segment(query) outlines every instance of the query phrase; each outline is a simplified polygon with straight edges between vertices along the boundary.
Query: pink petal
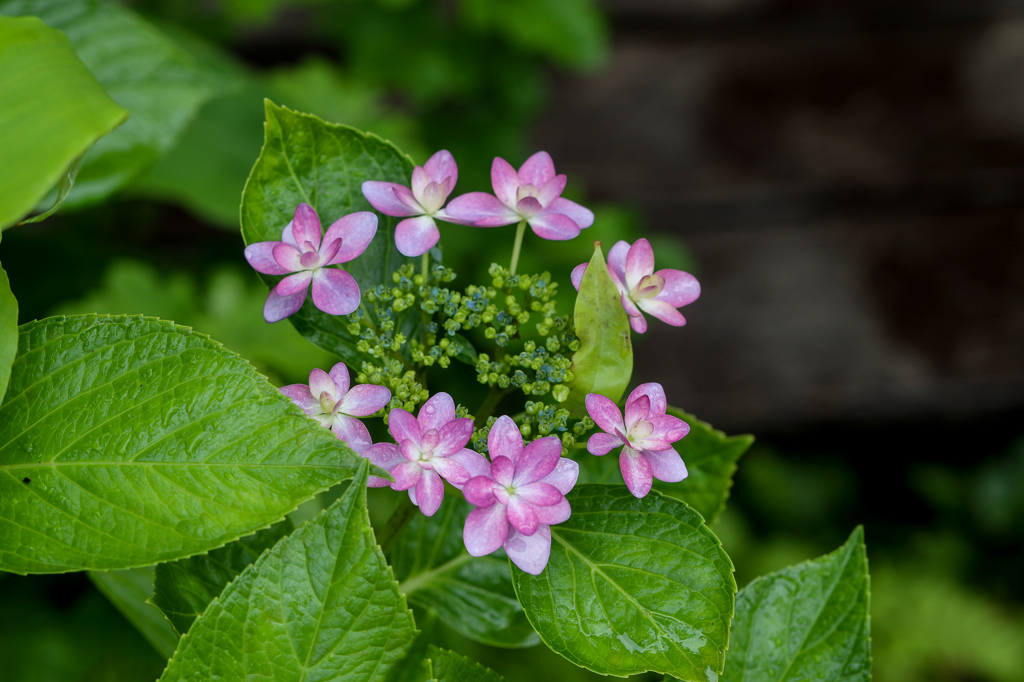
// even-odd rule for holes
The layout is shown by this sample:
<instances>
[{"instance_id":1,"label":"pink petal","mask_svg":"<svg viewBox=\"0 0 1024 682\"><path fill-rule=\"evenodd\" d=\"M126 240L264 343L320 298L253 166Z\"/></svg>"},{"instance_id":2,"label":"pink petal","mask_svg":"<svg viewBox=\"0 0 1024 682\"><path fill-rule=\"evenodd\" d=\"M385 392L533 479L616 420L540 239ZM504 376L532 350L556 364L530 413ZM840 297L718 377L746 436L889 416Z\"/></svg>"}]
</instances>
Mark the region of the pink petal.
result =
<instances>
[{"instance_id":1,"label":"pink petal","mask_svg":"<svg viewBox=\"0 0 1024 682\"><path fill-rule=\"evenodd\" d=\"M535 482L516 486L516 498L521 498L526 502L534 506L544 507L556 504L565 497L557 488L550 484L545 482Z\"/></svg>"},{"instance_id":2,"label":"pink petal","mask_svg":"<svg viewBox=\"0 0 1024 682\"><path fill-rule=\"evenodd\" d=\"M306 291L313 277L313 273L309 271L303 271L287 276L278 283L274 290L281 296L290 296L300 292Z\"/></svg>"},{"instance_id":3,"label":"pink petal","mask_svg":"<svg viewBox=\"0 0 1024 682\"><path fill-rule=\"evenodd\" d=\"M451 178L450 188L456 184L458 177L458 168L453 156L448 150L439 150L432 155L422 167L434 182L443 183L446 178Z\"/></svg>"},{"instance_id":4,"label":"pink petal","mask_svg":"<svg viewBox=\"0 0 1024 682\"><path fill-rule=\"evenodd\" d=\"M645 317L641 314L629 317L629 322L631 327L636 333L641 334L645 333L648 326Z\"/></svg>"},{"instance_id":5,"label":"pink petal","mask_svg":"<svg viewBox=\"0 0 1024 682\"><path fill-rule=\"evenodd\" d=\"M293 271L282 266L274 259L274 248L282 242L269 241L251 244L245 248L244 255L248 263L256 270L261 273L273 275L283 275Z\"/></svg>"},{"instance_id":6,"label":"pink petal","mask_svg":"<svg viewBox=\"0 0 1024 682\"><path fill-rule=\"evenodd\" d=\"M570 276L572 284L578 292L582 281L582 280L589 263L582 263L573 269Z\"/></svg>"},{"instance_id":7,"label":"pink petal","mask_svg":"<svg viewBox=\"0 0 1024 682\"><path fill-rule=\"evenodd\" d=\"M295 211L292 223L292 233L297 244L301 245L308 241L313 245L314 249L319 249L322 237L322 230L320 220L315 210L308 204L300 202Z\"/></svg>"},{"instance_id":8,"label":"pink petal","mask_svg":"<svg viewBox=\"0 0 1024 682\"><path fill-rule=\"evenodd\" d=\"M626 447L620 456L620 467L624 481L631 494L638 498L646 497L653 484L651 465L645 457L630 448Z\"/></svg>"},{"instance_id":9,"label":"pink petal","mask_svg":"<svg viewBox=\"0 0 1024 682\"><path fill-rule=\"evenodd\" d=\"M445 209L445 214L458 222L480 227L493 227L515 223L520 220L519 215L492 195L480 192L473 192L456 197L451 200Z\"/></svg>"},{"instance_id":10,"label":"pink petal","mask_svg":"<svg viewBox=\"0 0 1024 682\"><path fill-rule=\"evenodd\" d=\"M355 279L348 272L338 269L317 269L313 275L312 288L312 299L317 308L331 315L347 315L358 309L360 302L360 291Z\"/></svg>"},{"instance_id":11,"label":"pink petal","mask_svg":"<svg viewBox=\"0 0 1024 682\"><path fill-rule=\"evenodd\" d=\"M391 391L387 388L382 386L369 384L362 384L354 387L345 395L338 409L340 413L361 417L369 416L377 412L388 404L391 398Z\"/></svg>"},{"instance_id":12,"label":"pink petal","mask_svg":"<svg viewBox=\"0 0 1024 682\"><path fill-rule=\"evenodd\" d=\"M671 269L663 269L654 273L665 280L664 287L654 300L664 301L677 308L693 302L699 297L701 291L699 281L692 275L683 271Z\"/></svg>"},{"instance_id":13,"label":"pink petal","mask_svg":"<svg viewBox=\"0 0 1024 682\"><path fill-rule=\"evenodd\" d=\"M519 569L532 575L539 575L547 565L550 556L551 540L550 527L542 524L532 536L525 536L512 529L504 543L504 548L509 557Z\"/></svg>"},{"instance_id":14,"label":"pink petal","mask_svg":"<svg viewBox=\"0 0 1024 682\"><path fill-rule=\"evenodd\" d=\"M517 201L515 205L516 212L522 217L528 217L539 213L543 210L543 206L538 199L532 196L527 196Z\"/></svg>"},{"instance_id":15,"label":"pink petal","mask_svg":"<svg viewBox=\"0 0 1024 682\"><path fill-rule=\"evenodd\" d=\"M455 485L462 485L469 481L472 477L469 472L456 461L449 457L440 457L434 456L430 461L435 471L446 480Z\"/></svg>"},{"instance_id":16,"label":"pink petal","mask_svg":"<svg viewBox=\"0 0 1024 682\"><path fill-rule=\"evenodd\" d=\"M577 462L568 458L561 458L558 463L554 471L543 479L543 482L551 484L560 491L563 495L568 494L577 482L579 474L579 466Z\"/></svg>"},{"instance_id":17,"label":"pink petal","mask_svg":"<svg viewBox=\"0 0 1024 682\"><path fill-rule=\"evenodd\" d=\"M451 421L443 426L439 432L439 441L434 450L435 456L446 457L455 454L464 448L472 437L473 429L473 420L469 418L459 418Z\"/></svg>"},{"instance_id":18,"label":"pink petal","mask_svg":"<svg viewBox=\"0 0 1024 682\"><path fill-rule=\"evenodd\" d=\"M492 461L499 457L508 458L513 463L517 462L520 454L523 449L523 439L518 427L510 417L503 415L496 420L488 435L488 452Z\"/></svg>"},{"instance_id":19,"label":"pink petal","mask_svg":"<svg viewBox=\"0 0 1024 682\"><path fill-rule=\"evenodd\" d=\"M547 207L553 201L559 197L564 189L566 184L566 177L563 173L562 175L557 175L548 181L543 186L539 186L538 198L542 206Z\"/></svg>"},{"instance_id":20,"label":"pink petal","mask_svg":"<svg viewBox=\"0 0 1024 682\"><path fill-rule=\"evenodd\" d=\"M534 232L542 238L552 240L567 240L572 239L579 235L580 229L576 223L566 216L558 213L543 213L529 218L529 223Z\"/></svg>"},{"instance_id":21,"label":"pink petal","mask_svg":"<svg viewBox=\"0 0 1024 682\"><path fill-rule=\"evenodd\" d=\"M336 239L342 239L341 247L334 257L324 265L340 264L353 260L364 252L374 237L378 226L378 219L376 215L367 211L360 211L344 216L332 224L325 235L325 241L329 244Z\"/></svg>"},{"instance_id":22,"label":"pink petal","mask_svg":"<svg viewBox=\"0 0 1024 682\"><path fill-rule=\"evenodd\" d=\"M654 429L653 436L667 441L674 442L686 436L690 430L690 426L683 420L677 417L670 415L661 415L651 419Z\"/></svg>"},{"instance_id":23,"label":"pink petal","mask_svg":"<svg viewBox=\"0 0 1024 682\"><path fill-rule=\"evenodd\" d=\"M642 310L655 317L673 326L683 326L686 322L685 317L674 307L670 304L662 300L654 299L641 299L638 304Z\"/></svg>"},{"instance_id":24,"label":"pink petal","mask_svg":"<svg viewBox=\"0 0 1024 682\"><path fill-rule=\"evenodd\" d=\"M411 189L414 197L420 199L423 197L425 188L430 184L431 178L421 166L415 166L411 178ZM422 205L422 201L418 202Z\"/></svg>"},{"instance_id":25,"label":"pink petal","mask_svg":"<svg viewBox=\"0 0 1024 682\"><path fill-rule=\"evenodd\" d=\"M329 372L330 377L334 384L336 392L335 396L344 397L350 389L350 377L348 369L344 362L338 362L333 366Z\"/></svg>"},{"instance_id":26,"label":"pink petal","mask_svg":"<svg viewBox=\"0 0 1024 682\"><path fill-rule=\"evenodd\" d=\"M672 448L660 451L645 451L644 456L650 466L653 477L666 482L678 482L684 480L688 474L685 464L677 452Z\"/></svg>"},{"instance_id":27,"label":"pink petal","mask_svg":"<svg viewBox=\"0 0 1024 682\"><path fill-rule=\"evenodd\" d=\"M386 215L402 217L416 215L420 213L419 207L406 204L396 192L395 188L402 186L390 182L374 181L367 181L362 183L362 192L367 201L377 210Z\"/></svg>"},{"instance_id":28,"label":"pink petal","mask_svg":"<svg viewBox=\"0 0 1024 682\"><path fill-rule=\"evenodd\" d=\"M509 208L516 205L520 179L514 168L507 161L497 156L492 162L491 177L493 190L500 203Z\"/></svg>"},{"instance_id":29,"label":"pink petal","mask_svg":"<svg viewBox=\"0 0 1024 682\"><path fill-rule=\"evenodd\" d=\"M425 471L417 462L405 461L396 465L390 472L395 480L391 487L395 490L406 490L418 484L421 480ZM414 502L419 502L415 499Z\"/></svg>"},{"instance_id":30,"label":"pink petal","mask_svg":"<svg viewBox=\"0 0 1024 682\"><path fill-rule=\"evenodd\" d=\"M362 454L370 460L375 465L389 472L396 466L407 461L403 456L398 446L391 443L377 443L367 448Z\"/></svg>"},{"instance_id":31,"label":"pink petal","mask_svg":"<svg viewBox=\"0 0 1024 682\"><path fill-rule=\"evenodd\" d=\"M613 279L617 278L624 288L626 280L626 271L625 273L627 255L630 247L628 242L620 240L608 251L606 262Z\"/></svg>"},{"instance_id":32,"label":"pink petal","mask_svg":"<svg viewBox=\"0 0 1024 682\"><path fill-rule=\"evenodd\" d=\"M667 399L663 388L661 384L656 382L650 382L641 384L634 388L627 398L627 404L637 399L641 396L647 396L650 401L650 415L654 416L659 415L664 415L667 410Z\"/></svg>"},{"instance_id":33,"label":"pink petal","mask_svg":"<svg viewBox=\"0 0 1024 682\"><path fill-rule=\"evenodd\" d=\"M314 368L310 373L309 378L309 389L311 394L315 400L319 401L322 394L326 392L328 397L333 400L337 400L342 395L338 393L336 384L332 377L326 372L318 368Z\"/></svg>"},{"instance_id":34,"label":"pink petal","mask_svg":"<svg viewBox=\"0 0 1024 682\"><path fill-rule=\"evenodd\" d=\"M625 269L627 289L633 290L645 276L652 274L654 270L654 256L652 247L647 239L641 237L630 248L627 254Z\"/></svg>"},{"instance_id":35,"label":"pink petal","mask_svg":"<svg viewBox=\"0 0 1024 682\"><path fill-rule=\"evenodd\" d=\"M269 323L273 323L284 319L298 311L302 306L305 300L307 293L307 289L305 289L290 296L281 296L275 290L271 290L265 303L263 311L265 321Z\"/></svg>"},{"instance_id":36,"label":"pink petal","mask_svg":"<svg viewBox=\"0 0 1024 682\"><path fill-rule=\"evenodd\" d=\"M399 252L408 257L420 256L428 251L438 243L440 237L440 233L434 219L429 216L421 216L414 218L408 218L399 222L395 229L395 241Z\"/></svg>"},{"instance_id":37,"label":"pink petal","mask_svg":"<svg viewBox=\"0 0 1024 682\"><path fill-rule=\"evenodd\" d=\"M633 300L629 297L627 293L623 292L620 296L620 301L624 309L630 317L642 317L642 313Z\"/></svg>"},{"instance_id":38,"label":"pink petal","mask_svg":"<svg viewBox=\"0 0 1024 682\"><path fill-rule=\"evenodd\" d=\"M534 511L536 512L539 522L544 525L554 525L562 523L570 518L571 514L571 508L569 502L562 496L556 504L547 506L534 507Z\"/></svg>"},{"instance_id":39,"label":"pink petal","mask_svg":"<svg viewBox=\"0 0 1024 682\"><path fill-rule=\"evenodd\" d=\"M475 509L468 515L463 532L464 542L468 553L472 556L478 557L487 555L495 551L503 545L507 539L509 530L505 506L500 504L494 504Z\"/></svg>"},{"instance_id":40,"label":"pink petal","mask_svg":"<svg viewBox=\"0 0 1024 682\"><path fill-rule=\"evenodd\" d=\"M567 216L577 224L581 230L590 227L594 222L594 215L592 211L570 200L563 197L558 197L546 206L546 212L555 212Z\"/></svg>"},{"instance_id":41,"label":"pink petal","mask_svg":"<svg viewBox=\"0 0 1024 682\"><path fill-rule=\"evenodd\" d=\"M624 444L618 436L606 433L594 433L587 442L587 448L590 453L597 456L603 456L615 448L620 447Z\"/></svg>"},{"instance_id":42,"label":"pink petal","mask_svg":"<svg viewBox=\"0 0 1024 682\"><path fill-rule=\"evenodd\" d=\"M444 485L442 480L438 474L432 471L424 471L420 480L416 487L416 504L424 515L430 517L438 510L443 500L444 490Z\"/></svg>"},{"instance_id":43,"label":"pink petal","mask_svg":"<svg viewBox=\"0 0 1024 682\"><path fill-rule=\"evenodd\" d=\"M562 446L561 441L557 436L549 436L532 441L524 448L517 463L513 482L513 486L527 485L541 480L555 469L561 457Z\"/></svg>"},{"instance_id":44,"label":"pink petal","mask_svg":"<svg viewBox=\"0 0 1024 682\"><path fill-rule=\"evenodd\" d=\"M491 476L494 482L504 487L511 485L515 472L515 465L508 457L500 456L491 460Z\"/></svg>"},{"instance_id":45,"label":"pink petal","mask_svg":"<svg viewBox=\"0 0 1024 682\"><path fill-rule=\"evenodd\" d=\"M455 405L451 396L444 392L438 392L429 398L420 409L417 418L421 427L422 432L432 429L440 431L446 424L456 418Z\"/></svg>"},{"instance_id":46,"label":"pink petal","mask_svg":"<svg viewBox=\"0 0 1024 682\"><path fill-rule=\"evenodd\" d=\"M510 497L507 507L507 517L512 526L521 533L525 535L532 535L536 532L539 525L539 521L536 513L530 505L518 495Z\"/></svg>"},{"instance_id":47,"label":"pink petal","mask_svg":"<svg viewBox=\"0 0 1024 682\"><path fill-rule=\"evenodd\" d=\"M293 229L293 221L289 221L283 229L282 234L282 241L295 247L298 248L298 244L294 238Z\"/></svg>"},{"instance_id":48,"label":"pink petal","mask_svg":"<svg viewBox=\"0 0 1024 682\"><path fill-rule=\"evenodd\" d=\"M549 154L543 150L534 154L525 161L518 171L518 177L520 184L531 184L539 188L555 177L555 170L553 161Z\"/></svg>"},{"instance_id":49,"label":"pink petal","mask_svg":"<svg viewBox=\"0 0 1024 682\"><path fill-rule=\"evenodd\" d=\"M465 499L475 506L482 507L486 507L491 505L500 506L504 505L495 505L496 498L493 493L495 485L494 481L488 476L483 475L479 475L471 478L463 485L462 489Z\"/></svg>"},{"instance_id":50,"label":"pink petal","mask_svg":"<svg viewBox=\"0 0 1024 682\"><path fill-rule=\"evenodd\" d=\"M293 245L283 242L275 242L272 251L272 255L274 259L285 272L296 272L305 269L301 262L301 251Z\"/></svg>"},{"instance_id":51,"label":"pink petal","mask_svg":"<svg viewBox=\"0 0 1024 682\"><path fill-rule=\"evenodd\" d=\"M625 424L627 432L630 432L639 420L647 418L650 414L651 410L651 400L647 395L641 394L627 401L625 407Z\"/></svg>"},{"instance_id":52,"label":"pink petal","mask_svg":"<svg viewBox=\"0 0 1024 682\"><path fill-rule=\"evenodd\" d=\"M419 423L415 417L407 411L401 408L395 408L389 413L388 420L389 431L396 442L400 442L408 440L418 444L421 439L421 431Z\"/></svg>"},{"instance_id":53,"label":"pink petal","mask_svg":"<svg viewBox=\"0 0 1024 682\"><path fill-rule=\"evenodd\" d=\"M280 392L288 397L307 414L315 414L320 412L319 400L313 397L308 386L304 384L293 384L279 388Z\"/></svg>"},{"instance_id":54,"label":"pink petal","mask_svg":"<svg viewBox=\"0 0 1024 682\"><path fill-rule=\"evenodd\" d=\"M347 444L358 453L362 453L373 444L370 435L365 425L357 419L343 415L335 415L331 429L335 436Z\"/></svg>"},{"instance_id":55,"label":"pink petal","mask_svg":"<svg viewBox=\"0 0 1024 682\"><path fill-rule=\"evenodd\" d=\"M600 394L589 393L584 400L589 415L602 430L613 435L620 434L626 434L621 412L612 400Z\"/></svg>"},{"instance_id":56,"label":"pink petal","mask_svg":"<svg viewBox=\"0 0 1024 682\"><path fill-rule=\"evenodd\" d=\"M490 464L487 459L480 454L472 450L465 448L451 455L446 458L457 462L467 471L471 478L479 476L490 477ZM461 489L463 485L452 483L455 487Z\"/></svg>"}]
</instances>

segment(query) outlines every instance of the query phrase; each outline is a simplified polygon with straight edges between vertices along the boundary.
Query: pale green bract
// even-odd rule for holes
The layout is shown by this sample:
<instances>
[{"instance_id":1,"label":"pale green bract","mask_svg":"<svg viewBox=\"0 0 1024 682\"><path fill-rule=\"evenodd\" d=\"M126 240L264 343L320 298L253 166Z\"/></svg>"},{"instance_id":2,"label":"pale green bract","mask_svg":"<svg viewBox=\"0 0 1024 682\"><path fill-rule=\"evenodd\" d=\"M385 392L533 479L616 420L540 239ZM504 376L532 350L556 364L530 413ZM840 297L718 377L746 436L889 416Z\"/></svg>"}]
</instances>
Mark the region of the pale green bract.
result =
<instances>
[{"instance_id":1,"label":"pale green bract","mask_svg":"<svg viewBox=\"0 0 1024 682\"><path fill-rule=\"evenodd\" d=\"M327 430L320 427L234 353L187 328L151 318L88 316L49 318L22 326L10 387L0 411L0 569L20 573L51 573L88 569L121 569L168 561L207 551L275 522L314 494L350 477L361 459Z\"/></svg>"},{"instance_id":2,"label":"pale green bract","mask_svg":"<svg viewBox=\"0 0 1024 682\"><path fill-rule=\"evenodd\" d=\"M732 645L721 682L796 682L800 680L827 680L839 682L868 682L871 678L869 578L862 527L857 527L843 546L831 554L756 579L740 592L737 598Z\"/></svg>"},{"instance_id":3,"label":"pale green bract","mask_svg":"<svg viewBox=\"0 0 1024 682\"><path fill-rule=\"evenodd\" d=\"M642 500L634 497L622 486L582 485L566 496L572 506L571 518L552 528L551 558L544 572L535 577L514 569L513 585L530 621L547 645L574 663L599 673L623 676L649 671L668 673L687 680L714 682L724 663L736 590L731 561L698 513L680 501L652 492Z\"/></svg>"},{"instance_id":4,"label":"pale green bract","mask_svg":"<svg viewBox=\"0 0 1024 682\"><path fill-rule=\"evenodd\" d=\"M264 553L224 590L184 636L160 681L273 679L309 682L380 680L400 661L416 635L412 615L375 540L366 511L366 465L336 502Z\"/></svg>"}]
</instances>

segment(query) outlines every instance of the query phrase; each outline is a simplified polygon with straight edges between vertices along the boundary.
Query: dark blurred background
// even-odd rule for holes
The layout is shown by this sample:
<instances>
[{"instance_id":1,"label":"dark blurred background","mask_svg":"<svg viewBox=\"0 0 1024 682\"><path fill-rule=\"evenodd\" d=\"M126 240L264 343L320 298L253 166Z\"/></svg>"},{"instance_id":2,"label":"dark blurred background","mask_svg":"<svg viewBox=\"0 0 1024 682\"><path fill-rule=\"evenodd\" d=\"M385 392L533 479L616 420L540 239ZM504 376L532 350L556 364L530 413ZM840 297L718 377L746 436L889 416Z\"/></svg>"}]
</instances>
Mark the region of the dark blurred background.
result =
<instances>
[{"instance_id":1,"label":"dark blurred background","mask_svg":"<svg viewBox=\"0 0 1024 682\"><path fill-rule=\"evenodd\" d=\"M166 151L109 202L82 201L46 223L5 233L4 261L26 320L58 312L139 312L194 325L242 353L281 384L331 361L283 325L265 326L259 313L266 291L242 261L236 214L242 186L262 142L262 97L390 137L421 163L435 148L450 148L460 163L459 191L488 190L487 170L496 154L518 164L536 149L546 149L570 180L570 194L596 211L598 221L580 240L558 245L527 240L522 268L549 268L568 288L568 270L588 258L589 240L652 238L660 267L681 267L696 273L704 289L681 331L656 322L638 343L635 382L661 380L672 402L730 433L753 432L759 441L741 461L729 509L715 528L735 561L739 582L836 548L858 522L866 526L872 577L875 678L881 682L1020 682L1024 675L1024 4L1014 0L353 0L340 2L139 0L129 4L173 39L222 82ZM64 624L102 611L119 638L134 636L83 578L8 579L0 583L3 608L16 608L31 590L46 595L54 614L37 610L38 630L18 631L72 657L88 649L97 661L85 678L66 666L53 679L146 679L146 673L115 673L117 655L77 638ZM568 680L591 678L540 649L510 653L469 644L441 631L449 646L480 658L512 680L537 679L537 665ZM468 279L487 267L477 244L449 240L444 258ZM51 680L35 658L5 646L0 663L17 680ZM493 258L504 263L513 235L495 238ZM142 642L137 666L159 668ZM14 623L3 618L0 636L12 642Z\"/></svg>"}]
</instances>

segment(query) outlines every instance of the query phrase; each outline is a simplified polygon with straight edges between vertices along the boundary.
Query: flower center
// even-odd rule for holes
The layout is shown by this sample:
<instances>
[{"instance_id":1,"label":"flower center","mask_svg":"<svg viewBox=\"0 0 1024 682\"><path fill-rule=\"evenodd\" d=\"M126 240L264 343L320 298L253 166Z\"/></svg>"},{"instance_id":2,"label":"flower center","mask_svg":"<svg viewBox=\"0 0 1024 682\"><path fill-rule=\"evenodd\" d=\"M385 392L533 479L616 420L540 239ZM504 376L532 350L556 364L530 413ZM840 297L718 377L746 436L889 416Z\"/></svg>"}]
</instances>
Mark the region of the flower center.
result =
<instances>
[{"instance_id":1,"label":"flower center","mask_svg":"<svg viewBox=\"0 0 1024 682\"><path fill-rule=\"evenodd\" d=\"M510 499L515 496L516 492L514 486L510 484L506 486L495 486L493 490L496 499L499 503L507 505Z\"/></svg>"},{"instance_id":2,"label":"flower center","mask_svg":"<svg viewBox=\"0 0 1024 682\"><path fill-rule=\"evenodd\" d=\"M630 446L636 449L643 449L640 446L646 439L652 435L654 428L652 423L641 418L630 431L628 439Z\"/></svg>"},{"instance_id":3,"label":"flower center","mask_svg":"<svg viewBox=\"0 0 1024 682\"><path fill-rule=\"evenodd\" d=\"M632 298L637 299L646 299L653 298L662 292L664 288L665 282L664 278L655 274L644 276L635 287Z\"/></svg>"},{"instance_id":4,"label":"flower center","mask_svg":"<svg viewBox=\"0 0 1024 682\"><path fill-rule=\"evenodd\" d=\"M311 268L318 264L320 257L316 249L311 242L307 240L302 244L302 252L300 256L300 264L305 268Z\"/></svg>"},{"instance_id":5,"label":"flower center","mask_svg":"<svg viewBox=\"0 0 1024 682\"><path fill-rule=\"evenodd\" d=\"M321 409L325 414L332 415L337 403L337 402L327 391L323 391L319 398Z\"/></svg>"},{"instance_id":6,"label":"flower center","mask_svg":"<svg viewBox=\"0 0 1024 682\"><path fill-rule=\"evenodd\" d=\"M539 191L537 187L532 184L526 184L520 186L517 191L517 202L528 197L539 198Z\"/></svg>"}]
</instances>

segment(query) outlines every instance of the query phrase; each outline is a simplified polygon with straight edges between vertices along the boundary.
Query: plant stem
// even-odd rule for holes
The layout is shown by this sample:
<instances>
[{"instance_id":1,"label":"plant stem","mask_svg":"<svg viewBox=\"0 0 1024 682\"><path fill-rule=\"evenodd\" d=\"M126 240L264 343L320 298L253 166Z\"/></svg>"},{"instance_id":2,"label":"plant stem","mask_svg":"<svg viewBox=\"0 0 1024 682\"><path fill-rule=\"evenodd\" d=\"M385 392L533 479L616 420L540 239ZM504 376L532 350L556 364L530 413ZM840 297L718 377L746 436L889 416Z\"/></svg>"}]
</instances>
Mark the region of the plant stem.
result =
<instances>
[{"instance_id":1,"label":"plant stem","mask_svg":"<svg viewBox=\"0 0 1024 682\"><path fill-rule=\"evenodd\" d=\"M379 536L379 543L382 551L386 553L396 537L401 531L416 515L418 508L411 500L407 494L402 495L398 504L387 521Z\"/></svg>"},{"instance_id":2,"label":"plant stem","mask_svg":"<svg viewBox=\"0 0 1024 682\"><path fill-rule=\"evenodd\" d=\"M519 222L517 229L510 266L510 274L515 274L521 249L522 243L527 223L525 219Z\"/></svg>"},{"instance_id":3,"label":"plant stem","mask_svg":"<svg viewBox=\"0 0 1024 682\"><path fill-rule=\"evenodd\" d=\"M422 275L426 281L428 277L429 263L429 252L425 252L422 256Z\"/></svg>"}]
</instances>

